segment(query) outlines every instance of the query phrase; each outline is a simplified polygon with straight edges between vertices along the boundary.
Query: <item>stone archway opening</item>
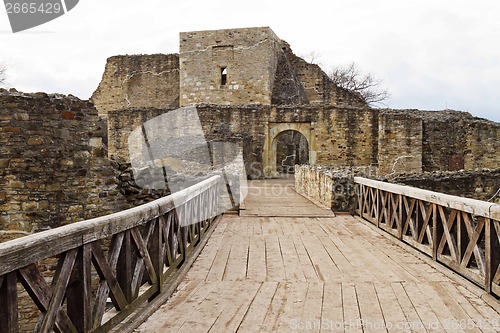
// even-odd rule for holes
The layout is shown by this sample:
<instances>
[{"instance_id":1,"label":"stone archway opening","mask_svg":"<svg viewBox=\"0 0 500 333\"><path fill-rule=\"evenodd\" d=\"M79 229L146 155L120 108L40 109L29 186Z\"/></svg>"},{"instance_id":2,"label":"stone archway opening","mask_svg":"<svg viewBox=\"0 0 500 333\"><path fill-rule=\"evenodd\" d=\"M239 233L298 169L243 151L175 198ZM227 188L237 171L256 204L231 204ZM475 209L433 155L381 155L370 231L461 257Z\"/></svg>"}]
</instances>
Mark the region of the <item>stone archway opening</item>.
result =
<instances>
[{"instance_id":1,"label":"stone archway opening","mask_svg":"<svg viewBox=\"0 0 500 333\"><path fill-rule=\"evenodd\" d=\"M288 154L286 148L282 150L285 153L278 153L278 142L284 141L285 147L287 141L292 143L290 148L293 150L295 139L298 140L296 144L299 150L299 154L295 153L296 158L298 154L299 161L303 164L315 165L317 149L316 144L316 138L314 132L314 124L309 122L298 122L294 123L268 123L268 129L266 134L266 138L263 149L263 169L265 178L272 178L279 177L281 173L279 171L278 166L295 164L296 161L291 158L287 161L283 162L287 155L295 155L292 153ZM287 133L292 132L290 140L280 140L281 134L285 132ZM286 139L287 134L284 134ZM276 160L280 158L279 162Z\"/></svg>"},{"instance_id":2,"label":"stone archway opening","mask_svg":"<svg viewBox=\"0 0 500 333\"><path fill-rule=\"evenodd\" d=\"M296 164L309 164L309 144L307 139L301 132L294 130L285 130L277 135L275 139L276 149L276 170L278 174L286 175L287 174L294 174Z\"/></svg>"}]
</instances>

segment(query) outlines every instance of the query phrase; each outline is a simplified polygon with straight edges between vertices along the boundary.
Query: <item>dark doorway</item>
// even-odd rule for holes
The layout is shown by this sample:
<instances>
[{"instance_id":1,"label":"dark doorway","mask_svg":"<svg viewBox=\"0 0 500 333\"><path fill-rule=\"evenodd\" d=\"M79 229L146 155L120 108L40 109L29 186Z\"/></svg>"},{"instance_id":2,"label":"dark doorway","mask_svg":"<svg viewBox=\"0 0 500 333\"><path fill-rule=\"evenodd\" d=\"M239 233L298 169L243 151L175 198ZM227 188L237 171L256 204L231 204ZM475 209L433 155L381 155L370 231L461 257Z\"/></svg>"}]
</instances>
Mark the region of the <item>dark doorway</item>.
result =
<instances>
[{"instance_id":1,"label":"dark doorway","mask_svg":"<svg viewBox=\"0 0 500 333\"><path fill-rule=\"evenodd\" d=\"M307 139L299 132L294 130L287 130L279 134L276 138L277 143L276 150L276 169L278 173L283 173L285 174L294 173L294 166L297 164L309 164L309 147Z\"/></svg>"}]
</instances>

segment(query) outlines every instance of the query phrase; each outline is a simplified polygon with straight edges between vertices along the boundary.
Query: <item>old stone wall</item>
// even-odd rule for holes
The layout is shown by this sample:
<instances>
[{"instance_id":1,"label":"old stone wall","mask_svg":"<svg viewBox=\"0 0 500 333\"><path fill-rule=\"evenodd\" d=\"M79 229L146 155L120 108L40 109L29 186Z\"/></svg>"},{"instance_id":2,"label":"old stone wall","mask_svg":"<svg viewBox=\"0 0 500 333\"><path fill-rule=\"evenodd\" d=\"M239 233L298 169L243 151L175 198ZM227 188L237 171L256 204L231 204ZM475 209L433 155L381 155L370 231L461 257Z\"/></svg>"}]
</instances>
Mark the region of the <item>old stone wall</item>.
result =
<instances>
[{"instance_id":1,"label":"old stone wall","mask_svg":"<svg viewBox=\"0 0 500 333\"><path fill-rule=\"evenodd\" d=\"M421 172L427 169L455 170L467 161L465 168L476 165L494 166L499 165L498 142L494 137L500 133L498 123L474 120L466 113L458 113L451 117L456 120L447 127L445 122L433 120L440 117L440 113L406 110L380 110L367 108L346 108L318 106L309 106L295 107L291 106L269 107L256 105L238 106L201 105L196 108L207 140L219 140L238 143L242 147L248 174L255 178L264 176L266 140L271 137L271 127L277 124L284 124L284 131L288 128L286 124L298 124L310 131L309 153L314 155L314 164L328 166L361 166L378 165L380 176L405 172ZM134 128L151 119L172 109L129 109L109 112L109 153L128 160L128 137ZM286 151L275 152L280 157L286 156ZM467 142L469 149L465 149Z\"/></svg>"},{"instance_id":2,"label":"old stone wall","mask_svg":"<svg viewBox=\"0 0 500 333\"><path fill-rule=\"evenodd\" d=\"M247 173L256 174L261 172L261 159L263 143L265 139L262 125L257 119L268 116L269 108L261 106L250 107L197 106L199 120L206 140L213 141L232 142L243 148L247 169ZM110 133L109 148L113 155L129 162L130 158L128 146L128 139L133 130L147 121L155 118L171 111L162 109L127 109L127 117L120 116L126 111L120 110L109 112L109 129ZM168 150L168 144L164 144L165 149ZM179 123L184 120L178 119Z\"/></svg>"},{"instance_id":3,"label":"old stone wall","mask_svg":"<svg viewBox=\"0 0 500 333\"><path fill-rule=\"evenodd\" d=\"M268 123L298 123L308 127L312 134L312 139L318 142L317 159L318 164L355 165L371 165L376 157L376 133L374 129L377 125L376 111L369 109L341 109L330 107L267 107L259 105L251 106L239 106L202 105L197 107L199 117L206 140L222 141L235 143L242 147L247 174L254 178L262 178L264 174L264 163L263 158L265 141L270 136ZM109 112L109 150L112 155L129 160L128 139L132 131L146 121L172 110L152 109L129 109ZM125 111L128 117L122 117Z\"/></svg>"},{"instance_id":4,"label":"old stone wall","mask_svg":"<svg viewBox=\"0 0 500 333\"><path fill-rule=\"evenodd\" d=\"M117 191L115 181L115 171L106 157L106 151L104 142L106 127L101 121L94 106L87 101L82 101L75 97L43 93L29 94L0 90L0 241L4 241L34 232L114 212L129 207L126 201Z\"/></svg>"},{"instance_id":5,"label":"old stone wall","mask_svg":"<svg viewBox=\"0 0 500 333\"><path fill-rule=\"evenodd\" d=\"M128 142L130 134L133 130L147 121L156 117L164 113L176 109L174 108L157 109L155 108L130 108L128 109L124 109L112 110L108 112L108 117L107 121L108 127L107 131L108 135L108 156L111 157L121 158L128 162L130 161L129 156Z\"/></svg>"},{"instance_id":6,"label":"old stone wall","mask_svg":"<svg viewBox=\"0 0 500 333\"><path fill-rule=\"evenodd\" d=\"M490 201L500 203L500 169L488 169L466 170L451 172L435 172L416 174L405 173L388 177L388 181L394 183L399 183L438 192L485 201Z\"/></svg>"},{"instance_id":7,"label":"old stone wall","mask_svg":"<svg viewBox=\"0 0 500 333\"><path fill-rule=\"evenodd\" d=\"M319 167L312 167L305 165L297 165L295 168L295 190L299 193L310 198L324 206L332 208L334 197L333 190L334 182L331 176L325 172Z\"/></svg>"},{"instance_id":8,"label":"old stone wall","mask_svg":"<svg viewBox=\"0 0 500 333\"><path fill-rule=\"evenodd\" d=\"M500 162L500 124L472 117L469 113L456 111L382 110L369 108L359 95L336 86L319 66L308 62L294 54L288 44L277 37L269 27L188 32L180 33L180 55L126 56L109 58L103 79L93 98L102 116L112 112L108 130L109 154L127 159L129 133L146 121L179 106L197 105L207 138L237 142L245 152L245 160L251 176L276 176L282 161L288 154L283 145L276 146L275 141L282 131L290 130L301 133L308 142L310 164L344 166L361 166L378 165L380 175L408 172L459 170L481 167L496 168ZM177 84L177 89L169 87Z\"/></svg>"},{"instance_id":9,"label":"old stone wall","mask_svg":"<svg viewBox=\"0 0 500 333\"><path fill-rule=\"evenodd\" d=\"M423 131L422 126L422 120L411 113L413 112L393 112L385 110L379 116L378 145L378 156L379 174L384 175L393 173L408 172L422 172L422 135Z\"/></svg>"},{"instance_id":10,"label":"old stone wall","mask_svg":"<svg viewBox=\"0 0 500 333\"><path fill-rule=\"evenodd\" d=\"M465 139L465 169L488 168L496 168L500 167L500 123L496 123L491 121L475 118L467 124L467 133Z\"/></svg>"},{"instance_id":11,"label":"old stone wall","mask_svg":"<svg viewBox=\"0 0 500 333\"><path fill-rule=\"evenodd\" d=\"M355 166L367 166L377 163L377 158L378 140L377 136L378 124L378 110L366 108L361 109L347 108L333 108L331 109L325 108L331 112L325 112L319 115L321 117L315 125L322 129L318 135L318 165Z\"/></svg>"},{"instance_id":12,"label":"old stone wall","mask_svg":"<svg viewBox=\"0 0 500 333\"><path fill-rule=\"evenodd\" d=\"M305 90L298 76L287 57L285 51L279 51L278 63L275 75L275 79L272 93L271 102L274 105L302 105L309 104L309 100ZM282 41L282 45L288 45L284 42Z\"/></svg>"},{"instance_id":13,"label":"old stone wall","mask_svg":"<svg viewBox=\"0 0 500 333\"><path fill-rule=\"evenodd\" d=\"M207 104L239 105L252 104L270 105L276 69L277 69L280 49L280 40L269 27L256 28L234 29L191 32L184 32L180 34L180 105Z\"/></svg>"},{"instance_id":14,"label":"old stone wall","mask_svg":"<svg viewBox=\"0 0 500 333\"><path fill-rule=\"evenodd\" d=\"M354 193L354 180L350 174L332 171L318 167L313 167L305 165L295 166L295 190L301 194L331 209L335 212L349 212L354 211L355 200Z\"/></svg>"},{"instance_id":15,"label":"old stone wall","mask_svg":"<svg viewBox=\"0 0 500 333\"><path fill-rule=\"evenodd\" d=\"M427 172L436 171L455 171L464 169L465 143L465 139L468 125L472 120L472 116L466 112L448 111L436 111L432 112L414 111L412 113L418 115L423 121L423 158L422 163L423 171Z\"/></svg>"},{"instance_id":16,"label":"old stone wall","mask_svg":"<svg viewBox=\"0 0 500 333\"><path fill-rule=\"evenodd\" d=\"M372 178L377 172L376 167L372 166L362 167L347 167L339 168L335 167L331 168L326 167L302 165L297 165L295 168L295 187L296 191L303 195L308 197L317 202L332 209L335 212L345 212L354 213L356 203L355 194L354 177L359 176Z\"/></svg>"},{"instance_id":17,"label":"old stone wall","mask_svg":"<svg viewBox=\"0 0 500 333\"><path fill-rule=\"evenodd\" d=\"M187 32L180 33L180 54L131 55L109 57L101 82L91 99L99 110L100 116L106 117L108 111L129 108L165 108L197 104L245 105L251 104L271 105L326 105L363 107L367 106L360 95L338 87L329 79L327 75L318 65L309 63L294 54L288 44L278 38L269 27Z\"/></svg>"},{"instance_id":18,"label":"old stone wall","mask_svg":"<svg viewBox=\"0 0 500 333\"><path fill-rule=\"evenodd\" d=\"M102 79L97 89L92 95L91 100L99 111L99 116L106 118L108 111L127 108L154 107L158 108L177 107L179 104L179 58L178 54L155 54L153 55L135 55L115 56L108 58Z\"/></svg>"},{"instance_id":19,"label":"old stone wall","mask_svg":"<svg viewBox=\"0 0 500 333\"><path fill-rule=\"evenodd\" d=\"M475 118L467 112L449 110L443 111L397 110L380 110L380 125L378 133L380 175L404 172L419 172L473 170L477 168L497 168L500 164L500 124L480 118Z\"/></svg>"}]
</instances>

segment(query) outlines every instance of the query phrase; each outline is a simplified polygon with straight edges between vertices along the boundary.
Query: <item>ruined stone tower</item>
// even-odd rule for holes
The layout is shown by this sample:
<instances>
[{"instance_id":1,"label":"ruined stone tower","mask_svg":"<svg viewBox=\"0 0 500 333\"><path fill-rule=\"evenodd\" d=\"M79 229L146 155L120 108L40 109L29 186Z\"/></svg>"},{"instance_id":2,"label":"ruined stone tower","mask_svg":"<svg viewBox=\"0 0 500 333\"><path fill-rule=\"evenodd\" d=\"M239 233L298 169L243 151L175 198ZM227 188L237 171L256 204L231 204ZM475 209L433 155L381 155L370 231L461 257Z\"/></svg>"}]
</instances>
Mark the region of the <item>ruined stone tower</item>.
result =
<instances>
[{"instance_id":1,"label":"ruined stone tower","mask_svg":"<svg viewBox=\"0 0 500 333\"><path fill-rule=\"evenodd\" d=\"M271 98L278 61L278 55L281 50L280 40L269 27L255 28L190 32L184 32L180 34L180 105L207 104L240 105L252 104L271 105Z\"/></svg>"}]
</instances>

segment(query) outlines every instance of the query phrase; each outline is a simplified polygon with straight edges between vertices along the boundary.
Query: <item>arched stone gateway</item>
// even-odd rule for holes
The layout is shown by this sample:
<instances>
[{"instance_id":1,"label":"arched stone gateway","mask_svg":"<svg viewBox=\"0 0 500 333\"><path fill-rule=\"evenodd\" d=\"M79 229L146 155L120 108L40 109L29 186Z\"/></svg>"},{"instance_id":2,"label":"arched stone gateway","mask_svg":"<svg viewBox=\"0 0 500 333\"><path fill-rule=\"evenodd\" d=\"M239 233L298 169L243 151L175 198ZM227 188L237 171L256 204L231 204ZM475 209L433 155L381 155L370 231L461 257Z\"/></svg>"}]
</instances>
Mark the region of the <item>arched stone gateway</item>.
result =
<instances>
[{"instance_id":1,"label":"arched stone gateway","mask_svg":"<svg viewBox=\"0 0 500 333\"><path fill-rule=\"evenodd\" d=\"M279 133L275 140L277 148L276 149L276 164L277 172L283 174L291 174L295 173L295 165L300 165L309 164L309 148L307 139L300 132L293 130L290 130Z\"/></svg>"},{"instance_id":2,"label":"arched stone gateway","mask_svg":"<svg viewBox=\"0 0 500 333\"><path fill-rule=\"evenodd\" d=\"M309 164L314 165L316 161L316 141L313 127L313 123L307 122L308 123L302 122L298 123L267 123L268 128L266 134L266 139L264 144L263 157L263 166L264 176L267 178L277 177L279 174L277 170L276 160L278 141L278 136L285 131L296 131L302 134L307 141L309 149Z\"/></svg>"}]
</instances>

